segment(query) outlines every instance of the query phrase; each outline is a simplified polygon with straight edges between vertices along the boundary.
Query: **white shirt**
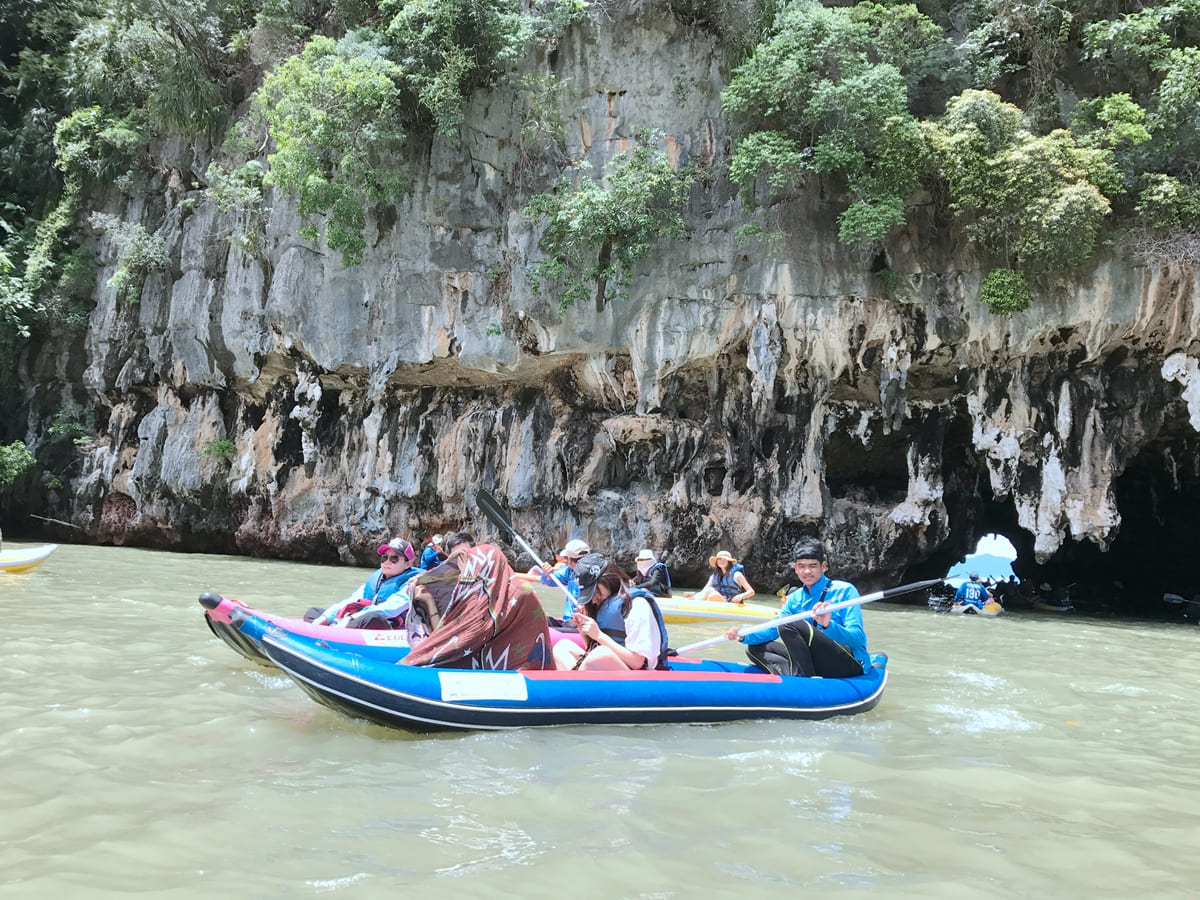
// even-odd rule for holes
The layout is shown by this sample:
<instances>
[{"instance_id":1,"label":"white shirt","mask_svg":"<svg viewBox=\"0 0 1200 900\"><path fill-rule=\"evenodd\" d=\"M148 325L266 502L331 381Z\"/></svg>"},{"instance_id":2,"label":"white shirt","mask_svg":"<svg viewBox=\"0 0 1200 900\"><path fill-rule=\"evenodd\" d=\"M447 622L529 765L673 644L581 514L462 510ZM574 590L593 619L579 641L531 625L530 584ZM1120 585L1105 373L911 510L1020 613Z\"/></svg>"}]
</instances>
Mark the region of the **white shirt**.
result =
<instances>
[{"instance_id":1,"label":"white shirt","mask_svg":"<svg viewBox=\"0 0 1200 900\"><path fill-rule=\"evenodd\" d=\"M633 597L629 615L625 618L626 638L624 647L645 657L646 665L652 668L656 664L662 645L662 636L652 609L647 601L640 597Z\"/></svg>"}]
</instances>

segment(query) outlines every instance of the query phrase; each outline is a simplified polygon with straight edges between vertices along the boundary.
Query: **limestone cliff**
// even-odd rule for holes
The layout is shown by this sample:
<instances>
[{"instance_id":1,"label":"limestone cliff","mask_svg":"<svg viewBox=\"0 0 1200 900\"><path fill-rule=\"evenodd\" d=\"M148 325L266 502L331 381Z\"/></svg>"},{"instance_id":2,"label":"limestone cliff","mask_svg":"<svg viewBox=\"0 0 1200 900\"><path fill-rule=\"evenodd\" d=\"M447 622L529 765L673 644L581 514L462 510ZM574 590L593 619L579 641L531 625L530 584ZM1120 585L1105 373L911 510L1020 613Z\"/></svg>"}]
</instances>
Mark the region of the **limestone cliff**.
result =
<instances>
[{"instance_id":1,"label":"limestone cliff","mask_svg":"<svg viewBox=\"0 0 1200 900\"><path fill-rule=\"evenodd\" d=\"M870 587L943 570L987 530L1005 530L1022 551L1018 571L1135 584L1139 594L1195 590L1185 549L1200 478L1196 277L1190 269L1147 268L1117 245L1085 278L1044 295L1025 314L994 318L976 299L981 274L931 215L868 255L836 242L837 197L819 182L769 211L784 234L778 243L740 244L734 234L746 215L723 177L694 188L688 241L663 241L635 274L627 300L557 313L557 300L532 294L525 267L538 258L537 230L520 212L532 192L548 187L557 170L521 150L518 95L503 88L475 98L460 140L434 140L412 194L371 221L365 262L345 269L338 254L298 238L295 206L275 197L257 258L232 248L226 238L237 225L187 184L207 167L210 148L158 147L169 174L118 212L168 236L172 265L148 281L138 304L123 304L106 286L115 253L98 239L104 271L83 342L42 346L27 361L31 422L71 403L98 410L100 428L56 510L97 541L363 562L383 534L423 535L463 527L494 537L473 504L481 485L506 500L524 537L547 551L578 535L627 564L642 545L668 552L678 581L698 581L709 553L724 547L743 559L760 591L780 585L792 541L812 532L829 538L836 571ZM731 150L730 127L719 107L724 73L713 38L635 2L577 26L542 65L564 80L565 155L601 166L645 127L661 129L673 158L722 170ZM230 461L203 452L219 439L237 445ZM1149 576L1140 571L1151 548L1160 554Z\"/></svg>"}]
</instances>

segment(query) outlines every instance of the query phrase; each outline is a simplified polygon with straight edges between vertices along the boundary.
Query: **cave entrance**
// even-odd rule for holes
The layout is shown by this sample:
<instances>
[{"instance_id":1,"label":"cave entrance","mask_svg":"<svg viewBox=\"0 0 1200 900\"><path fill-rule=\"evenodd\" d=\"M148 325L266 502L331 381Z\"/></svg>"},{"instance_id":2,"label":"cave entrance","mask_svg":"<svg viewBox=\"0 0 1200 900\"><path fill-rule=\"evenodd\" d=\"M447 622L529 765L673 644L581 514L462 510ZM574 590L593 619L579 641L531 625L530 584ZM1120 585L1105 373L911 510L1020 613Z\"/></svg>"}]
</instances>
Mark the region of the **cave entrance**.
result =
<instances>
[{"instance_id":1,"label":"cave entrance","mask_svg":"<svg viewBox=\"0 0 1200 900\"><path fill-rule=\"evenodd\" d=\"M947 581L956 587L973 574L977 574L981 581L997 583L1017 579L1012 566L1018 555L1015 545L1004 535L993 532L986 534L980 538L973 553L969 554L962 560L949 567L945 576Z\"/></svg>"},{"instance_id":2,"label":"cave entrance","mask_svg":"<svg viewBox=\"0 0 1200 900\"><path fill-rule=\"evenodd\" d=\"M1054 584L1072 584L1076 605L1089 613L1132 614L1142 617L1170 619L1186 618L1199 607L1192 603L1200 594L1200 569L1197 565L1196 511L1200 506L1200 442L1191 437L1184 440L1163 442L1143 450L1114 482L1114 497L1122 522L1107 551L1088 541L1068 541L1044 566L1038 567L1036 579ZM1163 600L1166 594L1178 599Z\"/></svg>"}]
</instances>

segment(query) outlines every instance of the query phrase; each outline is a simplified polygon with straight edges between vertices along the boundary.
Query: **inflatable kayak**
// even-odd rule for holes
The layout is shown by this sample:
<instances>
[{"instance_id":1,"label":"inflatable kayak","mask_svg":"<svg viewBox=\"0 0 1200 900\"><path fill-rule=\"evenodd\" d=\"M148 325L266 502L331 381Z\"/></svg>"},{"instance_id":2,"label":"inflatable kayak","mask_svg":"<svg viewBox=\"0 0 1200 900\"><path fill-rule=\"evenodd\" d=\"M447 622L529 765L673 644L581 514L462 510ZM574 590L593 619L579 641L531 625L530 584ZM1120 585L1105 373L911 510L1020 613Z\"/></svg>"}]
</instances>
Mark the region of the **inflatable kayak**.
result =
<instances>
[{"instance_id":1,"label":"inflatable kayak","mask_svg":"<svg viewBox=\"0 0 1200 900\"><path fill-rule=\"evenodd\" d=\"M0 551L0 571L12 573L19 573L27 571L40 564L58 548L58 544L45 544L22 548L18 548Z\"/></svg>"},{"instance_id":2,"label":"inflatable kayak","mask_svg":"<svg viewBox=\"0 0 1200 900\"><path fill-rule=\"evenodd\" d=\"M668 597L657 597L656 601L666 623L725 622L765 621L780 615L780 607L749 603L737 604L721 601L696 600L679 595Z\"/></svg>"},{"instance_id":3,"label":"inflatable kayak","mask_svg":"<svg viewBox=\"0 0 1200 900\"><path fill-rule=\"evenodd\" d=\"M494 671L397 665L306 635L279 630L264 634L261 647L267 656L318 702L348 715L408 731L504 728L583 724L710 723L763 718L816 719L866 712L878 704L886 682L886 657L876 656L870 673L851 679L781 677L741 663L694 659L671 658L669 670L646 672Z\"/></svg>"},{"instance_id":4,"label":"inflatable kayak","mask_svg":"<svg viewBox=\"0 0 1200 900\"><path fill-rule=\"evenodd\" d=\"M205 620L210 631L243 657L257 664L270 667L274 665L262 650L262 639L268 633L294 633L349 649L360 654L374 656L393 663L408 652L407 633L400 630L353 629L341 627L313 625L301 619L274 615L250 607L240 601L213 593L200 594L199 601L205 610Z\"/></svg>"}]
</instances>

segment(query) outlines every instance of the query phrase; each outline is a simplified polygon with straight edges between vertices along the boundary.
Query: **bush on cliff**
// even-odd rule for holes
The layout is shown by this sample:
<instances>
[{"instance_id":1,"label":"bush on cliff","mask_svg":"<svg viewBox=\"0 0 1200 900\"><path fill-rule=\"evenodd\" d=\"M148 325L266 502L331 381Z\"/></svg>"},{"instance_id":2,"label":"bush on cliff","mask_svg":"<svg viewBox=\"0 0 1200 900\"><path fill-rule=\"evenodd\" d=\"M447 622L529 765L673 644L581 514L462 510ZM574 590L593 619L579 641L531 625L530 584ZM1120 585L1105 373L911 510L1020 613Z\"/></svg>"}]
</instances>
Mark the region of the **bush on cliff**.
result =
<instances>
[{"instance_id":1,"label":"bush on cliff","mask_svg":"<svg viewBox=\"0 0 1200 900\"><path fill-rule=\"evenodd\" d=\"M661 135L643 134L636 145L608 161L601 179L593 178L588 163L579 164L575 177L564 176L552 192L534 195L524 211L528 217L547 221L540 243L548 256L534 266L533 290L540 293L543 285L558 285L561 311L594 293L598 308L628 287L635 263L647 256L660 237L681 238L688 232L682 215L694 178L691 170L674 170L666 154L650 144L661 140Z\"/></svg>"}]
</instances>

